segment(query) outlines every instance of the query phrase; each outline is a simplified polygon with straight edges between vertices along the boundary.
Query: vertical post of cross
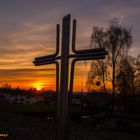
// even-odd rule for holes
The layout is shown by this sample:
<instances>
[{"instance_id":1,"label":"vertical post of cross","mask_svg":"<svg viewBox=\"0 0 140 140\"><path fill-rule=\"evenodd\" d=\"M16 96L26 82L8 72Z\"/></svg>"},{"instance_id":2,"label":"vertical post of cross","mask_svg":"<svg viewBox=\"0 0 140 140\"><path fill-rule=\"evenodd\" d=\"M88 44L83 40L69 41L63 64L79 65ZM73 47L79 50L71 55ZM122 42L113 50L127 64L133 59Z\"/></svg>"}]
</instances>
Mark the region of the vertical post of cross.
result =
<instances>
[{"instance_id":1,"label":"vertical post of cross","mask_svg":"<svg viewBox=\"0 0 140 140\"><path fill-rule=\"evenodd\" d=\"M56 65L56 90L58 94L57 99L58 97L57 106L57 138L55 139L60 140L67 140L69 139L68 132L68 116L69 118L70 117L71 105L71 97L73 90L74 70L75 64L77 61L90 60L100 59L104 59L107 54L107 51L103 48L90 49L82 50L76 50L75 46L76 38L76 20L73 20L73 24L72 43L72 48L73 54L69 54L70 34L70 15L68 15L63 18L62 37L62 43L61 54L62 55L58 56L59 52L59 35L60 29L59 25L57 25L56 40L56 52L53 54L45 56L35 58L35 60L34 62L35 66L52 64L55 63ZM69 88L70 97L68 94L68 90L69 72L69 58L74 58L72 62L71 68L70 83L70 90ZM60 79L59 78L59 65L58 60L61 60L61 75ZM60 80L60 86L59 85L59 80ZM68 115L68 111L69 113L69 117ZM60 92L59 90L60 88Z\"/></svg>"},{"instance_id":2,"label":"vertical post of cross","mask_svg":"<svg viewBox=\"0 0 140 140\"><path fill-rule=\"evenodd\" d=\"M69 57L68 59L69 54L69 50L70 34L70 15L68 15L63 18L62 37L62 42L61 59L61 72L60 91L60 107L59 112L60 110L58 129L58 140L66 140L68 137L68 81L69 65Z\"/></svg>"}]
</instances>

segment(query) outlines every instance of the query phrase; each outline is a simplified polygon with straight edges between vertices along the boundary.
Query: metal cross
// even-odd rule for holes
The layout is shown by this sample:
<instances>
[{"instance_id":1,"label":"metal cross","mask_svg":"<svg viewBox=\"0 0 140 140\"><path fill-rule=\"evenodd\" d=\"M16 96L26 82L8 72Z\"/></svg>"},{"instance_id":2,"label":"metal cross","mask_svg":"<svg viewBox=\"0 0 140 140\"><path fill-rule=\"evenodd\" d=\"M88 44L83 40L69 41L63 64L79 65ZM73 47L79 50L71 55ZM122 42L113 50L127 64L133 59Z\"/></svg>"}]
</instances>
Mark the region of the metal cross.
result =
<instances>
[{"instance_id":1,"label":"metal cross","mask_svg":"<svg viewBox=\"0 0 140 140\"><path fill-rule=\"evenodd\" d=\"M70 25L71 21L70 20L71 14L67 15L63 18L62 29L62 40L61 55L59 56L60 33L60 26L61 25L57 24L56 29L56 51L54 54L40 57L35 58L35 60L33 62L35 66L52 64L56 64L56 83L57 103L57 139L60 140L67 140L68 138L68 120L70 116L71 96L73 92L73 88L74 72L75 64L77 61L90 60L100 59L104 59L107 53L107 51L103 48L90 49L82 50L76 50L75 46L76 38L76 22L75 18L73 21L72 38L72 49L73 53L71 54L69 54L70 34ZM69 69L69 59L72 58L73 58L71 65L70 84L70 88L68 91L68 85L69 75L68 77ZM58 60L61 60L61 67L60 80L59 77L59 65ZM59 80L60 82L60 87L59 84Z\"/></svg>"}]
</instances>

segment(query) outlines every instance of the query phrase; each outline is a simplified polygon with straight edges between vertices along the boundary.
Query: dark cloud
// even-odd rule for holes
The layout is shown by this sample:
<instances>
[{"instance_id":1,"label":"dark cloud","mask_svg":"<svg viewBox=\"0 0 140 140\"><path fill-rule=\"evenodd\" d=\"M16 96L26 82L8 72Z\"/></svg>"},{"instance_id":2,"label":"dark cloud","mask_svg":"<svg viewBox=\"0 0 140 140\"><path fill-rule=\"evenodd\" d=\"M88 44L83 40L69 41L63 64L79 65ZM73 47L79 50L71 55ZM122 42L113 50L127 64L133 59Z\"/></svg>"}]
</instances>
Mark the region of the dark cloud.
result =
<instances>
[{"instance_id":1,"label":"dark cloud","mask_svg":"<svg viewBox=\"0 0 140 140\"><path fill-rule=\"evenodd\" d=\"M71 13L73 17L78 18L78 31L80 47L83 42L81 41L87 42L82 46L88 46L89 39L90 35L86 35L86 33L91 33L91 26L96 25L107 26L108 22L111 18L121 18L125 21L131 26L137 26L140 20L137 17L139 16L140 10L139 11L140 4L139 0L123 0L125 1L119 0L115 1L109 0L96 0L92 1L78 0L74 1L74 0L69 1L67 0L59 0L61 1L54 0L50 1L42 0L32 0L28 1L28 0L23 1L19 0L10 1L6 0L0 2L0 26L3 31L3 33L0 38L0 45L5 44L15 47L17 44L24 45L24 46L29 45L34 47L33 44L45 44L49 42L54 42L54 35L52 35L53 28L54 28L56 23L61 23L61 19L66 13ZM139 36L140 32L135 29L134 36ZM54 44L49 43L49 46L54 46Z\"/></svg>"}]
</instances>

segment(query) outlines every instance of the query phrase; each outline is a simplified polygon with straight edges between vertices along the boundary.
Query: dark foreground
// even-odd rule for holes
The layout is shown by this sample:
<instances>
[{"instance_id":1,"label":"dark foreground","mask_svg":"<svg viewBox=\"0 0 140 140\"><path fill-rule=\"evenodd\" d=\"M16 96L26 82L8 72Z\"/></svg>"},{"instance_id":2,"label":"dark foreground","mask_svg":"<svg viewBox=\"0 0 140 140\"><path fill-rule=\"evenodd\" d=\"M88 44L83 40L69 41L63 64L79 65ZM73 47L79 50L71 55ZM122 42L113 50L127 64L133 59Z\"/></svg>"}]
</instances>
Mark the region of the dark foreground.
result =
<instances>
[{"instance_id":1,"label":"dark foreground","mask_svg":"<svg viewBox=\"0 0 140 140\"><path fill-rule=\"evenodd\" d=\"M6 113L0 113L0 133L8 133L8 140L56 140L55 136L56 132L55 131L55 127L56 127L54 119L53 119L49 117L43 118L35 117L23 114L12 113L8 113L4 112ZM87 119L82 119L80 123L75 121L71 123L70 128L70 132L71 140L140 140L139 128L140 128L138 123L139 121L134 123L130 123L131 125L129 129L129 130L125 128L125 125L121 126L121 124L119 130L116 126L115 120L110 118L104 121L104 123L97 123L95 124L93 120ZM134 126L137 129L133 129Z\"/></svg>"}]
</instances>

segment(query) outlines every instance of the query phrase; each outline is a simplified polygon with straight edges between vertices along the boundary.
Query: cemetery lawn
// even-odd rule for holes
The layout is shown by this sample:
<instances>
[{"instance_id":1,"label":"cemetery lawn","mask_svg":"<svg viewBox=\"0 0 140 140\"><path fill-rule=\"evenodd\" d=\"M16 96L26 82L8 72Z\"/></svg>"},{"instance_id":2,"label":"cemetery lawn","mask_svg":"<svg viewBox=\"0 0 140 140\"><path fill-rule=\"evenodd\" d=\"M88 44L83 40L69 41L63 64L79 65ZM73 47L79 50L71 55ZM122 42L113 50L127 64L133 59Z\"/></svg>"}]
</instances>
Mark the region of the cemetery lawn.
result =
<instances>
[{"instance_id":1,"label":"cemetery lawn","mask_svg":"<svg viewBox=\"0 0 140 140\"><path fill-rule=\"evenodd\" d=\"M9 112L13 113L11 112L15 113L13 112L18 113L55 113L56 111L56 106L54 105L36 104L0 104L0 112L7 112L11 113ZM73 113L77 113L86 112L88 111L83 110L79 107L73 107L72 109Z\"/></svg>"},{"instance_id":2,"label":"cemetery lawn","mask_svg":"<svg viewBox=\"0 0 140 140\"><path fill-rule=\"evenodd\" d=\"M21 113L19 112L23 113L21 112L25 113L28 112L26 113L31 112L46 112L51 113L56 111L54 110L56 110L54 105L45 105L31 104L4 104L0 105L0 112L15 112L19 113L17 112Z\"/></svg>"}]
</instances>

